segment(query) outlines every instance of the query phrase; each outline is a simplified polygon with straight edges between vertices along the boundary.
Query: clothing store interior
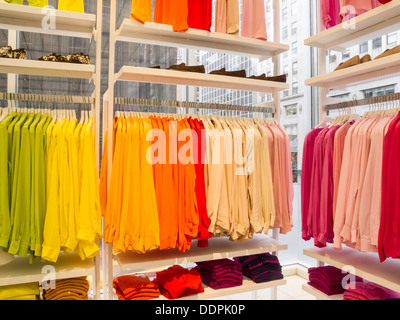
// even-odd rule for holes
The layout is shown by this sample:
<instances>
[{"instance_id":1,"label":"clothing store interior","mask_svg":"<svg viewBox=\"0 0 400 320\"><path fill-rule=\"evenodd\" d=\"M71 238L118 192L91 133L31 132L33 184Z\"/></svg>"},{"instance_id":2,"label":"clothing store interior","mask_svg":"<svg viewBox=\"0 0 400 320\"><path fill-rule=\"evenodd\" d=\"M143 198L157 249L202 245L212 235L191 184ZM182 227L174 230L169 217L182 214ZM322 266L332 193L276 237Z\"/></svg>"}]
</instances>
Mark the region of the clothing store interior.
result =
<instances>
[{"instance_id":1,"label":"clothing store interior","mask_svg":"<svg viewBox=\"0 0 400 320\"><path fill-rule=\"evenodd\" d=\"M0 300L161 301L164 311L169 301L237 301L400 300L400 0L0 0Z\"/></svg>"}]
</instances>

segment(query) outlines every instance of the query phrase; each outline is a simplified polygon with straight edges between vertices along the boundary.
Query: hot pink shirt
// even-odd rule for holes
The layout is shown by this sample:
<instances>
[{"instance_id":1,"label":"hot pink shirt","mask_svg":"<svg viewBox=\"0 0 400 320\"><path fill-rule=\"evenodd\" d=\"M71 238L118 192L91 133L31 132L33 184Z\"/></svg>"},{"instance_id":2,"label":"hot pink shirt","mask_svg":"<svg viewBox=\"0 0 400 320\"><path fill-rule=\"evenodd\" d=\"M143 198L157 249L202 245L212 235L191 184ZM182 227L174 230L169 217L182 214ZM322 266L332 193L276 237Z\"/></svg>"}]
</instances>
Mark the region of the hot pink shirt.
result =
<instances>
[{"instance_id":1,"label":"hot pink shirt","mask_svg":"<svg viewBox=\"0 0 400 320\"><path fill-rule=\"evenodd\" d=\"M382 5L378 0L340 0L341 11L340 12L341 17L344 18L348 13L350 18L354 16L354 15L358 16L379 6Z\"/></svg>"},{"instance_id":2,"label":"hot pink shirt","mask_svg":"<svg viewBox=\"0 0 400 320\"><path fill-rule=\"evenodd\" d=\"M318 238L318 242L323 246L327 243L333 243L333 236L334 238L333 229L333 163L334 145L335 135L338 130L342 126L332 126L324 138L324 154L321 184L320 216L320 226Z\"/></svg>"},{"instance_id":3,"label":"hot pink shirt","mask_svg":"<svg viewBox=\"0 0 400 320\"><path fill-rule=\"evenodd\" d=\"M310 193L311 187L312 169L314 152L315 140L320 133L323 129L319 128L317 129L313 128L307 135L305 138L303 149L302 169L301 188L301 203L302 225L302 236L303 240L307 241L311 238L307 231L307 223L309 212Z\"/></svg>"},{"instance_id":4,"label":"hot pink shirt","mask_svg":"<svg viewBox=\"0 0 400 320\"><path fill-rule=\"evenodd\" d=\"M328 29L337 25L341 23L340 12L340 0L321 0L321 22L323 26L327 29Z\"/></svg>"}]
</instances>

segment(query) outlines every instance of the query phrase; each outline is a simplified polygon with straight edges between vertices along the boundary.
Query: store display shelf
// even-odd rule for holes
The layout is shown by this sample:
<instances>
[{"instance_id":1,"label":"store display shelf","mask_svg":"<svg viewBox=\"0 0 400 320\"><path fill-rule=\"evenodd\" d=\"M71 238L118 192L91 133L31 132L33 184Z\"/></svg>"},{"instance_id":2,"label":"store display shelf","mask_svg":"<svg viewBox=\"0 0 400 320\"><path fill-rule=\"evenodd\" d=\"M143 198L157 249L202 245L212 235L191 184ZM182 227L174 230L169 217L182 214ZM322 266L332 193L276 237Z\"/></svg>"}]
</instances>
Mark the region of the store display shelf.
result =
<instances>
[{"instance_id":1,"label":"store display shelf","mask_svg":"<svg viewBox=\"0 0 400 320\"><path fill-rule=\"evenodd\" d=\"M333 50L341 52L345 51L347 48L389 33L398 31L400 28L400 1L396 0L369 11L356 17L317 34L305 40L304 44L309 46L316 47L328 50Z\"/></svg>"},{"instance_id":2,"label":"store display shelf","mask_svg":"<svg viewBox=\"0 0 400 320\"><path fill-rule=\"evenodd\" d=\"M82 260L78 255L72 254L65 255L61 254L58 259L57 263L41 262L38 258L31 265L29 262L29 257L23 258L18 257L8 264L0 267L0 286L5 286L17 284L39 282L43 281L45 277L53 279L53 274L49 275L49 272L55 271L54 275L55 279L61 279L85 276L94 276L94 265L92 259Z\"/></svg>"},{"instance_id":3,"label":"store display shelf","mask_svg":"<svg viewBox=\"0 0 400 320\"><path fill-rule=\"evenodd\" d=\"M400 52L386 57L364 63L340 70L335 71L306 80L306 85L310 86L326 88L336 88L359 82L384 76L400 73Z\"/></svg>"},{"instance_id":4,"label":"store display shelf","mask_svg":"<svg viewBox=\"0 0 400 320\"><path fill-rule=\"evenodd\" d=\"M95 65L88 65L68 63L31 60L14 59L0 58L0 73L5 73L40 76L59 77L72 78L93 79L95 72Z\"/></svg>"},{"instance_id":5,"label":"store display shelf","mask_svg":"<svg viewBox=\"0 0 400 320\"><path fill-rule=\"evenodd\" d=\"M134 42L155 45L218 52L226 54L241 55L241 56L258 58L262 61L282 53L289 50L289 45L267 41L227 34L194 29L190 29L185 32L174 32L172 26L150 22L143 24L137 21L128 19L124 19L120 27L116 32L116 37L117 41Z\"/></svg>"},{"instance_id":6,"label":"store display shelf","mask_svg":"<svg viewBox=\"0 0 400 320\"><path fill-rule=\"evenodd\" d=\"M265 289L272 288L285 285L286 281L285 279L277 280L258 284L254 282L250 279L244 277L243 284L240 286L230 288L220 289L213 289L203 284L204 289L204 293L184 297L175 300L205 300L237 294L255 291ZM155 300L169 300L163 296L162 296Z\"/></svg>"},{"instance_id":7,"label":"store display shelf","mask_svg":"<svg viewBox=\"0 0 400 320\"><path fill-rule=\"evenodd\" d=\"M54 35L85 38L91 38L94 33L96 21L96 15L92 14L80 13L43 8L14 4L0 2L0 29L5 29Z\"/></svg>"},{"instance_id":8,"label":"store display shelf","mask_svg":"<svg viewBox=\"0 0 400 320\"><path fill-rule=\"evenodd\" d=\"M307 284L303 284L302 287L303 290L308 293L316 297L318 301L319 300L343 300L343 294L332 295L330 296L315 288Z\"/></svg>"},{"instance_id":9,"label":"store display shelf","mask_svg":"<svg viewBox=\"0 0 400 320\"><path fill-rule=\"evenodd\" d=\"M205 74L172 70L156 69L139 67L123 66L119 72L115 76L115 80L120 81L129 81L153 83L177 85L194 86L220 88L268 93L272 93L289 89L289 85L285 83L234 77L219 75Z\"/></svg>"},{"instance_id":10,"label":"store display shelf","mask_svg":"<svg viewBox=\"0 0 400 320\"><path fill-rule=\"evenodd\" d=\"M351 273L364 279L400 293L400 260L389 259L382 263L380 262L378 254L372 252L368 253L364 253L348 247L343 247L342 250L335 250L330 244L328 247L320 249L316 248L304 249L304 254L317 260L340 269L346 267L346 271Z\"/></svg>"},{"instance_id":11,"label":"store display shelf","mask_svg":"<svg viewBox=\"0 0 400 320\"><path fill-rule=\"evenodd\" d=\"M196 241L193 242L191 250L184 253L180 252L176 249L157 251L153 251L143 255L131 252L119 253L114 256L121 270L128 270L136 272L142 272L149 269L163 268L167 266L178 264L185 264L227 258L257 254L268 252L274 252L287 250L287 245L270 237L263 235L256 235L253 239L238 243L231 241L227 238L223 237L210 239L208 248L201 248L197 247Z\"/></svg>"}]
</instances>

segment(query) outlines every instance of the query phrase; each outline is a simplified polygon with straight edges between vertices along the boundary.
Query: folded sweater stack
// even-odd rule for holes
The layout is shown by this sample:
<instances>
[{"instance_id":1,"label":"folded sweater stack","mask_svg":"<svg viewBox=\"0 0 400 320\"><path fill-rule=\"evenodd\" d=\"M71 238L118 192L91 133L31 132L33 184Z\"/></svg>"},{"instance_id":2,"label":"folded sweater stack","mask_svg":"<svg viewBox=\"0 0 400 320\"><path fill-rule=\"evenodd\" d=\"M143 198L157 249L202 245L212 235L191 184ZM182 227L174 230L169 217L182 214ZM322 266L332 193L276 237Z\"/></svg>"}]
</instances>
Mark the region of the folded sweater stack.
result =
<instances>
[{"instance_id":1,"label":"folded sweater stack","mask_svg":"<svg viewBox=\"0 0 400 320\"><path fill-rule=\"evenodd\" d=\"M228 259L221 259L219 260L208 261L202 262L196 262L197 266L195 268L199 273L201 277L202 282L213 289L219 289L233 287L242 285L243 283L242 265L235 261Z\"/></svg>"},{"instance_id":2,"label":"folded sweater stack","mask_svg":"<svg viewBox=\"0 0 400 320\"><path fill-rule=\"evenodd\" d=\"M309 276L309 280L308 284L313 287L321 291L327 295L331 296L332 295L342 294L346 291L345 286L342 282L344 277L349 274L335 267L331 266L322 266L324 267L310 268L308 270ZM358 277L355 277L355 281L362 281L362 279Z\"/></svg>"},{"instance_id":3,"label":"folded sweater stack","mask_svg":"<svg viewBox=\"0 0 400 320\"><path fill-rule=\"evenodd\" d=\"M190 270L178 265L175 265L167 269L156 273L156 278L152 281L157 284L162 295L169 299L175 299L204 292L200 275L195 268L191 269Z\"/></svg>"},{"instance_id":4,"label":"folded sweater stack","mask_svg":"<svg viewBox=\"0 0 400 320\"><path fill-rule=\"evenodd\" d=\"M260 254L233 258L242 265L242 271L243 275L249 278L255 282L260 283L283 279L282 268L279 261L277 257L269 253L264 253Z\"/></svg>"},{"instance_id":5,"label":"folded sweater stack","mask_svg":"<svg viewBox=\"0 0 400 320\"><path fill-rule=\"evenodd\" d=\"M0 300L15 300L19 301L26 300L39 300L40 291L38 282L34 283L20 284L0 287Z\"/></svg>"},{"instance_id":6,"label":"folded sweater stack","mask_svg":"<svg viewBox=\"0 0 400 320\"><path fill-rule=\"evenodd\" d=\"M155 299L159 297L160 293L158 286L147 277L148 276L136 274L134 275L126 275L115 278L113 282L113 286L118 296L119 300L150 300Z\"/></svg>"},{"instance_id":7,"label":"folded sweater stack","mask_svg":"<svg viewBox=\"0 0 400 320\"><path fill-rule=\"evenodd\" d=\"M369 282L365 281L360 282L356 282L353 287L346 286L346 290L343 294L343 299L346 300L395 300L400 299L400 293L394 291L371 282Z\"/></svg>"},{"instance_id":8,"label":"folded sweater stack","mask_svg":"<svg viewBox=\"0 0 400 320\"><path fill-rule=\"evenodd\" d=\"M89 283L86 277L79 277L77 278L73 278L56 280L54 288L46 289L43 290L43 299L46 300L88 300Z\"/></svg>"}]
</instances>

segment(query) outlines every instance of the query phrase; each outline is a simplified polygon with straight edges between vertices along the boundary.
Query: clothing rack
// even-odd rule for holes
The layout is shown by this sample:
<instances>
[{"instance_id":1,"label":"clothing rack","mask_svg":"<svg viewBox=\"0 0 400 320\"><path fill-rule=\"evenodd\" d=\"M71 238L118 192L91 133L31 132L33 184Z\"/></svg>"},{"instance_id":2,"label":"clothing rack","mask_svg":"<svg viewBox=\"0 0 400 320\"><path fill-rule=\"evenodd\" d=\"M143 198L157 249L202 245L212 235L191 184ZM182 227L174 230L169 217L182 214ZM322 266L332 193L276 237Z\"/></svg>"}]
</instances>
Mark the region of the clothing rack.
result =
<instances>
[{"instance_id":1,"label":"clothing rack","mask_svg":"<svg viewBox=\"0 0 400 320\"><path fill-rule=\"evenodd\" d=\"M196 102L186 102L166 100L150 99L128 98L114 98L114 104L117 105L128 106L126 105L135 106L164 107L188 108L189 109L208 109L230 111L242 111L247 112L268 113L275 114L275 107L269 107L245 106L241 105L219 104L206 103Z\"/></svg>"},{"instance_id":2,"label":"clothing rack","mask_svg":"<svg viewBox=\"0 0 400 320\"><path fill-rule=\"evenodd\" d=\"M324 108L327 113L332 110L343 109L347 109L359 106L373 105L377 105L379 106L388 102L399 101L400 101L400 93L396 93L392 94L362 99L359 100L345 101L333 104L326 105Z\"/></svg>"},{"instance_id":3,"label":"clothing rack","mask_svg":"<svg viewBox=\"0 0 400 320\"><path fill-rule=\"evenodd\" d=\"M91 105L95 104L95 98L83 96L56 95L33 94L19 93L6 93L2 92L0 95L0 100L19 101L26 101L49 102L60 103L83 104L91 104Z\"/></svg>"}]
</instances>

